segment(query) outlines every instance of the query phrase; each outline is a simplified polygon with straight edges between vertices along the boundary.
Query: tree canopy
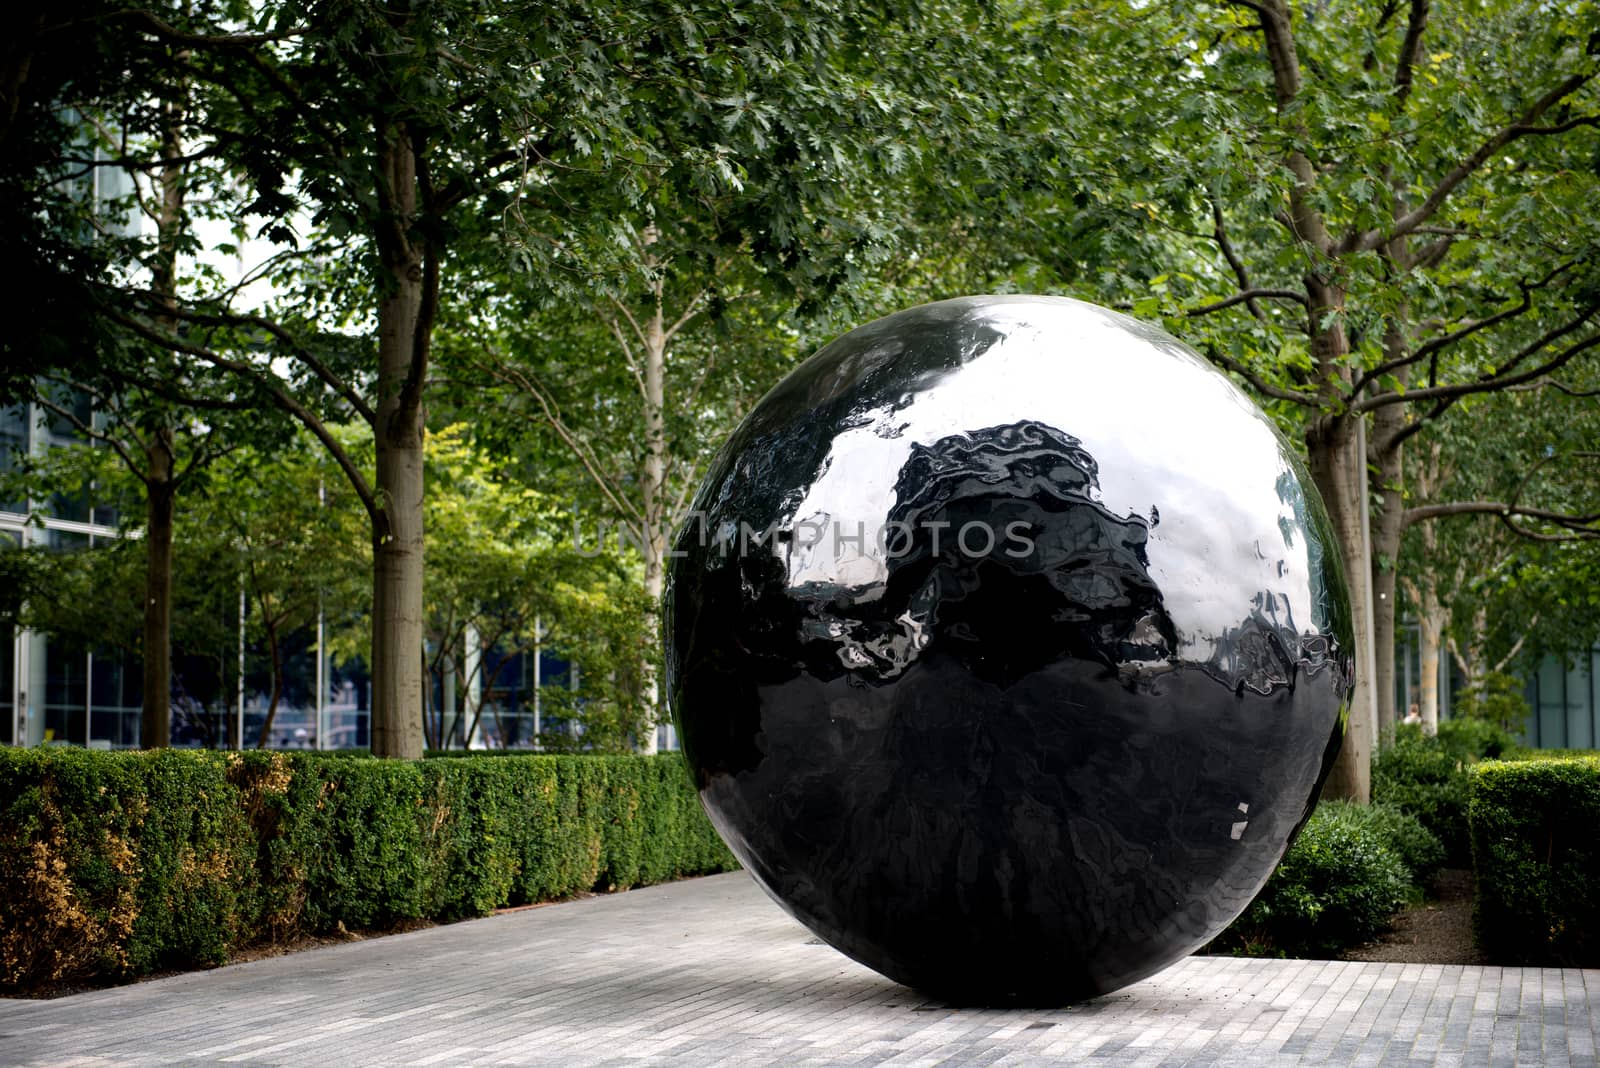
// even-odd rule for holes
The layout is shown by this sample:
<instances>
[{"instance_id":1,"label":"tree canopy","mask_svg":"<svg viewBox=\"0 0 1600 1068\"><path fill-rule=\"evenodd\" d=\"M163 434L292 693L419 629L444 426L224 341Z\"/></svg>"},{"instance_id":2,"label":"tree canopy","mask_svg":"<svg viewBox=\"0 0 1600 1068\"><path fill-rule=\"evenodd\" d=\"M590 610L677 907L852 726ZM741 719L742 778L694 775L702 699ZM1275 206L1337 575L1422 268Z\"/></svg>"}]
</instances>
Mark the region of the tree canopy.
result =
<instances>
[{"instance_id":1,"label":"tree canopy","mask_svg":"<svg viewBox=\"0 0 1600 1068\"><path fill-rule=\"evenodd\" d=\"M443 738L428 678L485 669L465 651L467 632L518 648L547 627L604 669L611 744L653 745L655 619L665 545L707 458L751 404L818 341L864 317L919 301L990 289L1063 292L1159 320L1237 380L1299 441L1333 519L1357 604L1362 687L1334 790L1362 798L1370 747L1394 717L1393 650L1403 611L1418 619L1427 645L1494 662L1585 648L1594 639L1596 363L1600 342L1600 42L1596 7L1507 0L1363 0L1294 7L1283 0L912 2L542 4L431 0L410 4L189 1L125 7L88 2L43 11L4 52L0 247L21 267L0 400L46 404L60 382L82 383L117 420L84 427L126 460L129 522L145 532L145 604L199 544L183 532L215 500L276 499L285 530L235 532L242 542L310 528L282 492L304 494L310 441L323 491L360 520L364 549L336 559L368 570L369 632L347 640L373 668L374 751L408 756ZM557 549L569 521L631 532L602 565ZM181 590L169 617L147 611L139 647L184 627ZM261 618L304 619L287 590L260 598Z\"/></svg>"}]
</instances>

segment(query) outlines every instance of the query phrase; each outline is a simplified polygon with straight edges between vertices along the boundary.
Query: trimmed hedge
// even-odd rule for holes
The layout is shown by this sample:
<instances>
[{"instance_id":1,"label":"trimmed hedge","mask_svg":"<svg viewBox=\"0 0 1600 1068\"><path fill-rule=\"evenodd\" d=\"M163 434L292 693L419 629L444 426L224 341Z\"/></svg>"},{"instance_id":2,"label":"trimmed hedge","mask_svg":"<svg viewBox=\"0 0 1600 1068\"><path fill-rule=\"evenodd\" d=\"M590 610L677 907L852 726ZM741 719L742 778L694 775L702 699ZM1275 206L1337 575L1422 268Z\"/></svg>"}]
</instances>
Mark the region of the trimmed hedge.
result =
<instances>
[{"instance_id":1,"label":"trimmed hedge","mask_svg":"<svg viewBox=\"0 0 1600 1068\"><path fill-rule=\"evenodd\" d=\"M1444 848L1415 818L1393 807L1331 801L1321 803L1251 907L1211 945L1211 950L1261 956L1322 957L1373 938L1389 926L1395 913L1421 895L1418 885L1422 872L1438 865Z\"/></svg>"},{"instance_id":2,"label":"trimmed hedge","mask_svg":"<svg viewBox=\"0 0 1600 1068\"><path fill-rule=\"evenodd\" d=\"M406 762L308 753L174 751L110 753L64 748L0 749L0 990L25 991L53 984L115 981L166 969L221 964L235 948L301 936L484 914L497 907L556 899L593 889L618 889L736 866L704 816L681 756L522 756Z\"/></svg>"},{"instance_id":3,"label":"trimmed hedge","mask_svg":"<svg viewBox=\"0 0 1600 1068\"><path fill-rule=\"evenodd\" d=\"M1594 967L1600 963L1600 838L1600 754L1480 763L1471 776L1470 814L1476 886L1475 926L1479 945L1498 963Z\"/></svg>"}]
</instances>

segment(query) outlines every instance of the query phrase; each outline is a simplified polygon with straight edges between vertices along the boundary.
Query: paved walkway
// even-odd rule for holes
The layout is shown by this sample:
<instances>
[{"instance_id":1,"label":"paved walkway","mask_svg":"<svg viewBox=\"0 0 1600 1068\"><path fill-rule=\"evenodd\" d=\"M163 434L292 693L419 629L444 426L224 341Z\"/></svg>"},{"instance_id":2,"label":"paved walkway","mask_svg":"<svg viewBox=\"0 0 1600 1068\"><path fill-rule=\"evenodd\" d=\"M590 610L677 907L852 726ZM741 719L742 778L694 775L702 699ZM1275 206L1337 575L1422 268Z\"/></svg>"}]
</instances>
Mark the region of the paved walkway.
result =
<instances>
[{"instance_id":1,"label":"paved walkway","mask_svg":"<svg viewBox=\"0 0 1600 1068\"><path fill-rule=\"evenodd\" d=\"M1130 1068L1145 1065L1594 1065L1600 971L1192 958L1117 994L1056 1011L953 1009L893 984L818 943L765 898L741 872L333 947L44 1002L0 1001L0 1065L626 1065L1006 1065L1080 1063Z\"/></svg>"}]
</instances>

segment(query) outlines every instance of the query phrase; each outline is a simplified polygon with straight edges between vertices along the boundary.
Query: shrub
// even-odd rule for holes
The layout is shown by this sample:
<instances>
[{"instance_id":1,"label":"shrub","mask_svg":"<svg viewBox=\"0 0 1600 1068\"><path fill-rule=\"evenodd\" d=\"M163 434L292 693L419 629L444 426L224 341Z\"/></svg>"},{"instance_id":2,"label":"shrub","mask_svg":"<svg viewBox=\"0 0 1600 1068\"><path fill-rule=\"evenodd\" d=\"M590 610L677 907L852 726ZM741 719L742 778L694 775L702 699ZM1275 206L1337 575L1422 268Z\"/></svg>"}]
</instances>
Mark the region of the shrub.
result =
<instances>
[{"instance_id":1,"label":"shrub","mask_svg":"<svg viewBox=\"0 0 1600 1068\"><path fill-rule=\"evenodd\" d=\"M1457 723L1472 722L1491 727L1501 735L1509 738L1510 732L1520 726L1530 714L1530 708L1523 692L1523 683L1519 679L1504 673L1492 672L1476 680L1458 696L1455 712ZM1479 752L1479 756L1497 756L1498 753Z\"/></svg>"},{"instance_id":2,"label":"shrub","mask_svg":"<svg viewBox=\"0 0 1600 1068\"><path fill-rule=\"evenodd\" d=\"M1457 718L1440 722L1436 737L1426 737L1416 725L1399 724L1393 743L1379 752L1372 765L1372 800L1401 809L1416 817L1445 846L1445 862L1454 867L1468 867L1472 860L1467 810L1469 790L1468 768L1483 758L1498 758L1516 750L1516 738L1499 726L1482 720Z\"/></svg>"},{"instance_id":3,"label":"shrub","mask_svg":"<svg viewBox=\"0 0 1600 1068\"><path fill-rule=\"evenodd\" d=\"M1446 862L1457 867L1468 866L1471 854L1467 820L1468 781L1466 771L1468 758L1453 751L1438 739L1402 736L1375 757L1372 767L1372 797L1374 801L1399 809L1413 816L1443 844Z\"/></svg>"},{"instance_id":4,"label":"shrub","mask_svg":"<svg viewBox=\"0 0 1600 1068\"><path fill-rule=\"evenodd\" d=\"M1369 806L1347 806L1362 820L1382 837L1396 853L1409 871L1414 883L1421 885L1442 866L1446 858L1446 851L1441 841L1414 815L1395 805L1382 803L1375 803Z\"/></svg>"},{"instance_id":5,"label":"shrub","mask_svg":"<svg viewBox=\"0 0 1600 1068\"><path fill-rule=\"evenodd\" d=\"M1417 894L1412 873L1402 858L1403 848L1425 858L1443 850L1420 825L1395 810L1326 801L1320 805L1250 908L1214 944L1215 948L1282 956L1323 956L1370 939L1388 927L1394 914Z\"/></svg>"},{"instance_id":6,"label":"shrub","mask_svg":"<svg viewBox=\"0 0 1600 1068\"><path fill-rule=\"evenodd\" d=\"M1477 889L1474 922L1480 946L1497 963L1593 967L1600 962L1600 845L1594 833L1600 822L1600 756L1593 755L1485 763L1473 769L1470 812Z\"/></svg>"},{"instance_id":7,"label":"shrub","mask_svg":"<svg viewBox=\"0 0 1600 1068\"><path fill-rule=\"evenodd\" d=\"M704 817L681 757L525 756L409 762L310 753L106 752L51 748L0 750L0 988L27 990L50 984L122 979L159 969L218 964L243 945L344 929L388 927L402 921L480 916L494 908L732 868L734 862Z\"/></svg>"},{"instance_id":8,"label":"shrub","mask_svg":"<svg viewBox=\"0 0 1600 1068\"><path fill-rule=\"evenodd\" d=\"M1438 743L1445 751L1466 762L1473 762L1483 759L1497 759L1517 746L1516 736L1496 723L1474 718L1453 718L1438 724Z\"/></svg>"}]
</instances>

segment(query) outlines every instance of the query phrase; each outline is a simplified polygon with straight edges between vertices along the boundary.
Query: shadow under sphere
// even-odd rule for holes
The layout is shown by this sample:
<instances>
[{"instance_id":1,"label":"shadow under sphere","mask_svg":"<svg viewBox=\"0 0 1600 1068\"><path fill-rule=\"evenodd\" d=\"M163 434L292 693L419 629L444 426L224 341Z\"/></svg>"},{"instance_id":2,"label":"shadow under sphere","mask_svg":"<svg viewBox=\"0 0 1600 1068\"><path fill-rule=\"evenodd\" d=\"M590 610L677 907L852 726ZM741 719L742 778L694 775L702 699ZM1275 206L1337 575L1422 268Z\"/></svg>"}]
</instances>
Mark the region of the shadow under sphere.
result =
<instances>
[{"instance_id":1,"label":"shadow under sphere","mask_svg":"<svg viewBox=\"0 0 1600 1068\"><path fill-rule=\"evenodd\" d=\"M676 543L666 597L668 696L709 817L738 857L777 902L830 944L891 978L960 1003L1056 1003L1107 992L1151 974L1211 939L1251 902L1308 816L1341 738L1351 677L1349 611L1332 534L1308 478L1270 422L1227 380L1162 331L1092 305L1053 297L974 297L922 306L864 325L821 349L762 400L717 456Z\"/></svg>"}]
</instances>

